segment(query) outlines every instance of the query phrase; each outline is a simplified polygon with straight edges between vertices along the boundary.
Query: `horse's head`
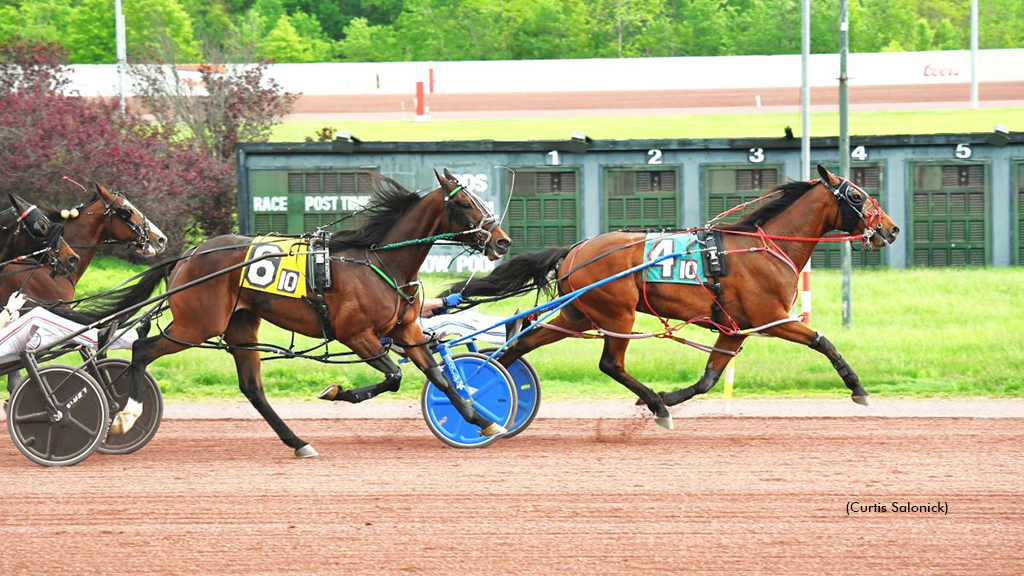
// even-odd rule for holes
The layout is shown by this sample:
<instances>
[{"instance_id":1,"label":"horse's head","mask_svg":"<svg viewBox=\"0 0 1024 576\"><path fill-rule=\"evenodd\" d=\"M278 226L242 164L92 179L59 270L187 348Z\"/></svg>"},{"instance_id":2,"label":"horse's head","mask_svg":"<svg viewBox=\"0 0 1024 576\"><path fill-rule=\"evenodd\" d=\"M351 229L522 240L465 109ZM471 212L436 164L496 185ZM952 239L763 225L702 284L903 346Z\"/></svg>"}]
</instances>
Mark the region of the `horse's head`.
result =
<instances>
[{"instance_id":1,"label":"horse's head","mask_svg":"<svg viewBox=\"0 0 1024 576\"><path fill-rule=\"evenodd\" d=\"M16 194L9 193L8 196L12 206L14 218L13 227L13 236L8 239L10 246L5 252L9 257L24 256L40 252L38 260L53 266L55 272L64 275L69 275L74 271L80 260L79 255L63 240L63 226L54 224L36 205L31 204Z\"/></svg>"},{"instance_id":2,"label":"horse's head","mask_svg":"<svg viewBox=\"0 0 1024 576\"><path fill-rule=\"evenodd\" d=\"M122 192L113 192L99 184L95 184L99 200L103 204L104 210L103 214L108 217L108 235L111 240L128 246L144 257L150 257L163 252L167 244L167 238L160 229L135 207L130 202Z\"/></svg>"},{"instance_id":3,"label":"horse's head","mask_svg":"<svg viewBox=\"0 0 1024 576\"><path fill-rule=\"evenodd\" d=\"M501 257L507 253L512 242L510 238L500 226L500 221L479 197L460 184L448 169L444 169L443 176L434 171L441 188L440 193L444 195L445 206L451 232L466 232L457 237L458 241L477 249L493 261Z\"/></svg>"},{"instance_id":4,"label":"horse's head","mask_svg":"<svg viewBox=\"0 0 1024 576\"><path fill-rule=\"evenodd\" d=\"M896 238L900 231L899 227L881 208L878 201L847 179L838 177L819 164L817 168L823 186L832 194L836 203L836 215L833 224L833 229L857 235L864 234L867 245L871 248L881 248L889 246Z\"/></svg>"}]
</instances>

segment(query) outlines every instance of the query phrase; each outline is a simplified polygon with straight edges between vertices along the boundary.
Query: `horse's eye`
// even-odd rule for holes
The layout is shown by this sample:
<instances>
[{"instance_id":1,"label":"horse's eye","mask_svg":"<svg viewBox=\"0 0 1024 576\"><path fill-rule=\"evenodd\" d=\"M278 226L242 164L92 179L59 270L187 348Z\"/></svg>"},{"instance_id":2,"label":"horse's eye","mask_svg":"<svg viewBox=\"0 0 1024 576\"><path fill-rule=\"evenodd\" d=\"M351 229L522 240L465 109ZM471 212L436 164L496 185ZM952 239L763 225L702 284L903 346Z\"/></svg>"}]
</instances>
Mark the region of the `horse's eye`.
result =
<instances>
[{"instance_id":1,"label":"horse's eye","mask_svg":"<svg viewBox=\"0 0 1024 576\"><path fill-rule=\"evenodd\" d=\"M860 193L854 192L851 196L851 198L855 203L859 203L863 201L863 197Z\"/></svg>"},{"instance_id":2,"label":"horse's eye","mask_svg":"<svg viewBox=\"0 0 1024 576\"><path fill-rule=\"evenodd\" d=\"M463 202L465 203L459 203L459 206L464 209L469 209L471 208L471 204L467 202Z\"/></svg>"},{"instance_id":3,"label":"horse's eye","mask_svg":"<svg viewBox=\"0 0 1024 576\"><path fill-rule=\"evenodd\" d=\"M115 212L118 217L125 220L130 220L132 217L132 213L128 210L124 208L118 208Z\"/></svg>"},{"instance_id":4,"label":"horse's eye","mask_svg":"<svg viewBox=\"0 0 1024 576\"><path fill-rule=\"evenodd\" d=\"M44 235L48 234L49 229L48 225L44 222L41 221L36 223L35 227L38 234L40 235Z\"/></svg>"}]
</instances>

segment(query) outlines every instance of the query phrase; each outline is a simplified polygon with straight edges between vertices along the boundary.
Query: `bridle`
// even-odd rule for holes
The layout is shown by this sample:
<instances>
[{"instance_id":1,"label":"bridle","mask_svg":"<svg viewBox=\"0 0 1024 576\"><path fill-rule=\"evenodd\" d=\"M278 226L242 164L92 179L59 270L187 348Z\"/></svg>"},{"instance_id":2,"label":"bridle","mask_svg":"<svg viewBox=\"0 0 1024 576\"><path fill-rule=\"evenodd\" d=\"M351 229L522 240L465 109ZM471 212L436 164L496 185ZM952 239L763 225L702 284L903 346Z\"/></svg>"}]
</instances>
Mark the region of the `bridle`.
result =
<instances>
[{"instance_id":1,"label":"bridle","mask_svg":"<svg viewBox=\"0 0 1024 576\"><path fill-rule=\"evenodd\" d=\"M74 271L73 267L61 261L60 256L56 248L63 236L63 224L54 224L40 211L36 205L30 205L16 217L12 240L24 231L30 237L29 252L8 261L0 263L0 267L8 263L21 262L35 258L39 266L48 266L53 269L54 274L69 275ZM0 212L0 214L9 212L15 214L17 210L12 207ZM7 230L8 228L0 223L0 229Z\"/></svg>"},{"instance_id":2,"label":"bridle","mask_svg":"<svg viewBox=\"0 0 1024 576\"><path fill-rule=\"evenodd\" d=\"M134 248L142 251L150 242L150 222L145 215L139 212L142 222L136 223L132 221L133 212L124 206L116 206L119 198L123 199L122 203L134 207L121 191L113 192L113 199L109 203L101 193L97 195L104 208L103 216L107 216L108 238L96 246L116 244L125 246L127 250ZM113 228L116 219L120 220L131 232L136 237L130 241L115 240ZM75 246L72 248L90 248L95 246ZM86 203L75 207L81 210L85 208Z\"/></svg>"},{"instance_id":3,"label":"bridle","mask_svg":"<svg viewBox=\"0 0 1024 576\"><path fill-rule=\"evenodd\" d=\"M484 253L493 235L493 230L499 226L500 221L495 215L478 196L460 184L457 184L455 188L445 195L445 204L447 210L459 209L463 217L466 209L454 203L453 198L460 191L464 191L470 199L472 204L482 213L481 217L475 222L469 222L469 229L459 234L475 234L476 243L463 242L468 248L479 253ZM468 222L468 217L464 218Z\"/></svg>"},{"instance_id":4,"label":"bridle","mask_svg":"<svg viewBox=\"0 0 1024 576\"><path fill-rule=\"evenodd\" d=\"M876 233L876 230L880 231L882 227L881 219L882 211L877 200L873 198L849 180L844 178L840 178L840 184L834 187L827 179L822 178L818 181L824 186L838 199L836 219L841 221L839 230L851 234L859 222L864 222L863 243L867 244ZM859 192L859 199L854 196ZM871 211L866 211L870 205Z\"/></svg>"}]
</instances>

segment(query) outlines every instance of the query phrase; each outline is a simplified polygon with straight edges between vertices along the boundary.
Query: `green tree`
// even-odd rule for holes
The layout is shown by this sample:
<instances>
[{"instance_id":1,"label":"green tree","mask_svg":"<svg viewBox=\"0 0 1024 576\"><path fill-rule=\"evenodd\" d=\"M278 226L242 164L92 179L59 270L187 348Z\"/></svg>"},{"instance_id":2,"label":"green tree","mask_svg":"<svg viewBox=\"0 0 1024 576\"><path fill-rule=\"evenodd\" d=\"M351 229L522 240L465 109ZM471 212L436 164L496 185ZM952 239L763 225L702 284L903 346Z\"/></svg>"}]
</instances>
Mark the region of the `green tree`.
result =
<instances>
[{"instance_id":1,"label":"green tree","mask_svg":"<svg viewBox=\"0 0 1024 576\"><path fill-rule=\"evenodd\" d=\"M857 0L851 2L850 21L850 42L851 50L857 52L900 51L913 44L913 33L915 18L913 0Z\"/></svg>"},{"instance_id":2,"label":"green tree","mask_svg":"<svg viewBox=\"0 0 1024 576\"><path fill-rule=\"evenodd\" d=\"M68 28L67 26L73 11L70 0L24 0L19 3L0 5L0 41L19 36L26 39L38 40L45 43L63 41Z\"/></svg>"},{"instance_id":3,"label":"green tree","mask_svg":"<svg viewBox=\"0 0 1024 576\"><path fill-rule=\"evenodd\" d=\"M284 15L277 20L277 24L261 41L258 48L260 58L283 63L312 62L316 59L308 42L299 35L288 16Z\"/></svg>"},{"instance_id":4,"label":"green tree","mask_svg":"<svg viewBox=\"0 0 1024 576\"><path fill-rule=\"evenodd\" d=\"M935 31L933 42L933 48L941 50L953 50L967 48L963 33L953 25L949 18L941 20Z\"/></svg>"},{"instance_id":5,"label":"green tree","mask_svg":"<svg viewBox=\"0 0 1024 576\"><path fill-rule=\"evenodd\" d=\"M192 18L196 38L206 50L223 51L232 49L239 41L239 31L228 11L228 6L221 0L183 0L183 6Z\"/></svg>"},{"instance_id":6,"label":"green tree","mask_svg":"<svg viewBox=\"0 0 1024 576\"><path fill-rule=\"evenodd\" d=\"M921 18L917 20L914 27L913 44L914 51L926 51L931 49L934 36L934 33L926 19Z\"/></svg>"},{"instance_id":7,"label":"green tree","mask_svg":"<svg viewBox=\"0 0 1024 576\"><path fill-rule=\"evenodd\" d=\"M199 45L194 35L191 18L188 13L177 0L123 0L122 6L127 30L127 47L129 59L137 61L148 61L158 54L166 55L169 50L174 52L174 60L184 62L194 62L200 59Z\"/></svg>"},{"instance_id":8,"label":"green tree","mask_svg":"<svg viewBox=\"0 0 1024 576\"><path fill-rule=\"evenodd\" d=\"M334 42L325 35L316 17L301 11L290 14L290 20L298 35L309 45L312 61L329 61L333 59L337 50Z\"/></svg>"},{"instance_id":9,"label":"green tree","mask_svg":"<svg viewBox=\"0 0 1024 576\"><path fill-rule=\"evenodd\" d=\"M77 63L116 63L116 31L114 5L108 0L83 0L74 11L69 23L68 33L64 41L69 53L69 61Z\"/></svg>"},{"instance_id":10,"label":"green tree","mask_svg":"<svg viewBox=\"0 0 1024 576\"><path fill-rule=\"evenodd\" d=\"M339 48L342 56L346 61L363 62L374 62L387 61L400 58L401 54L395 50L396 40L394 30L390 26L376 25L370 25L366 18L359 17L352 20L345 28L345 38L339 42Z\"/></svg>"},{"instance_id":11,"label":"green tree","mask_svg":"<svg viewBox=\"0 0 1024 576\"><path fill-rule=\"evenodd\" d=\"M979 42L980 48L1009 48L1024 47L1024 3L1019 0L986 0L979 4Z\"/></svg>"}]
</instances>

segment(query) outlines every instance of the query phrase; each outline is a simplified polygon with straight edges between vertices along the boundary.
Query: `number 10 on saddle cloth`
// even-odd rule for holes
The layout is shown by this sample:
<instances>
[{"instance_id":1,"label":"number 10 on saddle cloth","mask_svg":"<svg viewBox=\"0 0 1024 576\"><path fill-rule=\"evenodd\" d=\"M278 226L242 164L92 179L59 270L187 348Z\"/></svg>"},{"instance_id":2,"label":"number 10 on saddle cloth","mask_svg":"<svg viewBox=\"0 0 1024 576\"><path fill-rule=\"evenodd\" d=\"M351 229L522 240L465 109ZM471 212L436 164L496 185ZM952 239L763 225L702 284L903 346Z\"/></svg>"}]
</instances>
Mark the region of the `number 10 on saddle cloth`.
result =
<instances>
[{"instance_id":1,"label":"number 10 on saddle cloth","mask_svg":"<svg viewBox=\"0 0 1024 576\"><path fill-rule=\"evenodd\" d=\"M274 236L258 236L253 239L246 256L246 261L270 254L279 253L283 256L266 258L245 267L241 279L241 287L292 298L304 298L307 293L308 240L297 238L289 238Z\"/></svg>"},{"instance_id":2,"label":"number 10 on saddle cloth","mask_svg":"<svg viewBox=\"0 0 1024 576\"><path fill-rule=\"evenodd\" d=\"M693 233L688 232L668 233L648 233L645 243L645 261L652 261L674 253L681 254L674 258L667 258L645 269L644 278L646 282L680 283L697 285L707 282L702 247Z\"/></svg>"}]
</instances>

